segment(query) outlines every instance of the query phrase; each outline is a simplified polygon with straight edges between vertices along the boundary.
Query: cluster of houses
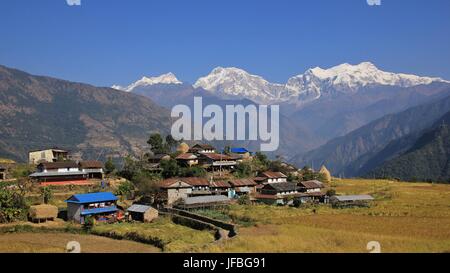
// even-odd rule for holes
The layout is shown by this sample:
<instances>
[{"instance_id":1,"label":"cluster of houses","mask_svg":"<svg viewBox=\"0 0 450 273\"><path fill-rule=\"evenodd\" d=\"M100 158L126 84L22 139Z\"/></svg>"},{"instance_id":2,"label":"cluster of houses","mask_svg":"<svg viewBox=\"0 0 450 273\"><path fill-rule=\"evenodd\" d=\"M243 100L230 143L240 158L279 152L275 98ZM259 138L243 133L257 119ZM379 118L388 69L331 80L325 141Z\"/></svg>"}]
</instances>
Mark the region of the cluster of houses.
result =
<instances>
[{"instance_id":1,"label":"cluster of houses","mask_svg":"<svg viewBox=\"0 0 450 273\"><path fill-rule=\"evenodd\" d=\"M318 180L294 182L289 182L287 175L281 172L265 171L252 178L236 178L232 176L206 177L179 177L171 178L160 181L158 187L159 193L153 205L189 210L190 209L209 208L226 205L244 196L251 202L273 205L287 205L309 203L330 203L334 205L343 207L354 204L365 204L374 198L370 196L334 196L330 198L323 192L324 184ZM42 185L81 184L92 179L104 179L103 162L95 161L76 161L70 158L67 151L59 149L50 149L29 152L29 163L37 165L36 171L29 176ZM66 200L68 220L77 222L82 224L86 222L87 217L93 217L96 221L107 222L114 222L124 219L140 221L150 221L158 217L158 210L148 204L135 204L126 210L117 205L118 198L113 193L105 192L76 194ZM191 147L183 143L177 148L178 156L175 158L179 165L189 167L198 166L212 172L219 170L231 170L240 162L252 159L252 154L246 148L231 148L226 152L218 153L213 146L206 144L197 144ZM170 159L170 155L162 154L150 156L148 162L149 169L153 171L159 171L161 162ZM292 173L288 167L290 174L299 170L292 166ZM0 180L2 177L2 169L0 165Z\"/></svg>"},{"instance_id":2,"label":"cluster of houses","mask_svg":"<svg viewBox=\"0 0 450 273\"><path fill-rule=\"evenodd\" d=\"M257 178L215 180L208 181L206 178L194 178L190 177L182 178L171 178L162 181L159 187L163 194L162 202L166 205L171 206L181 206L185 208L204 207L225 203L243 196L248 196L250 201L276 205L290 205L296 198L300 203L315 202L326 202L325 193L321 193L324 186L322 182L316 180L296 183L287 181L287 176L280 172L274 172L269 171L261 173ZM199 203L191 203L196 200ZM191 206L186 206L187 202Z\"/></svg>"}]
</instances>

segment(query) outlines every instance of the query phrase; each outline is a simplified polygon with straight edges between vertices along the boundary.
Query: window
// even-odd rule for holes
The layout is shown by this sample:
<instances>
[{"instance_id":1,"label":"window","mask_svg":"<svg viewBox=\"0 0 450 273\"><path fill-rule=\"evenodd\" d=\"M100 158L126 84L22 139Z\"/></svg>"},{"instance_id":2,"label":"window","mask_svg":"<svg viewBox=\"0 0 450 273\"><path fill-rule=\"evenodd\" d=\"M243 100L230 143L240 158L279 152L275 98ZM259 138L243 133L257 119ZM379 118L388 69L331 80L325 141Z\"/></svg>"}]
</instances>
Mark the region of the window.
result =
<instances>
[{"instance_id":1,"label":"window","mask_svg":"<svg viewBox=\"0 0 450 273\"><path fill-rule=\"evenodd\" d=\"M45 152L43 152L45 151L41 152L41 159L45 159Z\"/></svg>"}]
</instances>

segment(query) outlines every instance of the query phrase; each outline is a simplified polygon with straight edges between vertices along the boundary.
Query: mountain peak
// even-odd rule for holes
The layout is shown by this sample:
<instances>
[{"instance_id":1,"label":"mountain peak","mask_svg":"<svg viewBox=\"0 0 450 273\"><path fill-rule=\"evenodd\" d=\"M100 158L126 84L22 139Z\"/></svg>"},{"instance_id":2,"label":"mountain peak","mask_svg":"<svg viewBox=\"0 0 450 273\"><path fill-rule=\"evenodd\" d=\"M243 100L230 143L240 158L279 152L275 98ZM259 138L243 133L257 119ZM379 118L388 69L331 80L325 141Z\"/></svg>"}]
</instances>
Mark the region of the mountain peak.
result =
<instances>
[{"instance_id":1,"label":"mountain peak","mask_svg":"<svg viewBox=\"0 0 450 273\"><path fill-rule=\"evenodd\" d=\"M113 85L112 88L128 92L130 92L134 89L138 87L149 86L159 84L182 84L172 72L171 72L155 77L149 77L145 76L143 77L139 80L133 83L126 87L124 87L117 85Z\"/></svg>"}]
</instances>

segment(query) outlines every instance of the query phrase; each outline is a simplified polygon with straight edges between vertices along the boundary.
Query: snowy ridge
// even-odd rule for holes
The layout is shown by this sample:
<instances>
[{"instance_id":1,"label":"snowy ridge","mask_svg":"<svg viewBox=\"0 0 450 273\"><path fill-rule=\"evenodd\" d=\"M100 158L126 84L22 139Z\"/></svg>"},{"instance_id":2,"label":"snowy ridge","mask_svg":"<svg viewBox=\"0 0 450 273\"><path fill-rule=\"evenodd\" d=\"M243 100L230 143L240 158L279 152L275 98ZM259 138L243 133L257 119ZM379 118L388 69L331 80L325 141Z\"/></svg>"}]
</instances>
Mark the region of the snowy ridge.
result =
<instances>
[{"instance_id":1,"label":"snowy ridge","mask_svg":"<svg viewBox=\"0 0 450 273\"><path fill-rule=\"evenodd\" d=\"M168 74L164 74L157 77L145 77L145 76L141 79L133 83L126 87L123 87L118 85L114 85L110 88L112 88L123 91L130 92L134 90L135 88L154 85L159 84L182 84L182 82L178 80L174 74L172 73L166 73Z\"/></svg>"},{"instance_id":2,"label":"snowy ridge","mask_svg":"<svg viewBox=\"0 0 450 273\"><path fill-rule=\"evenodd\" d=\"M271 83L259 76L252 75L240 69L234 68L216 68L208 75L199 79L193 87L199 88L200 87L221 96L237 96L247 98L260 103L299 102L311 101L319 98L325 95L335 93L353 93L364 87L376 85L383 85L403 87L408 87L437 82L448 82L438 78L422 77L414 75L392 73L379 70L375 65L369 62L364 62L357 65L353 65L346 63L327 69L323 69L319 67L313 68L308 70L304 73L290 78L286 84L277 84Z\"/></svg>"}]
</instances>

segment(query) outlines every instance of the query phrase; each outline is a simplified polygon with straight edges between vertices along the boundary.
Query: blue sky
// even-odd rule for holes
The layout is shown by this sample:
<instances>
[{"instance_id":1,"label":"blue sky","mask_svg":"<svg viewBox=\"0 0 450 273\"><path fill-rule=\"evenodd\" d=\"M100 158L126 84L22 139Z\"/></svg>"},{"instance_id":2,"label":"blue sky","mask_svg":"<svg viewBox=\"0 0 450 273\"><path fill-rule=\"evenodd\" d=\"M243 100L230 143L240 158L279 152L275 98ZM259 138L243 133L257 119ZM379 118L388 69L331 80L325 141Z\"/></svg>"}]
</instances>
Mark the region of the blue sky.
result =
<instances>
[{"instance_id":1,"label":"blue sky","mask_svg":"<svg viewBox=\"0 0 450 273\"><path fill-rule=\"evenodd\" d=\"M102 86L109 86L113 84L128 84L144 75L151 76L172 71L181 80L192 83L199 77L207 74L216 66L236 66L275 82L284 82L291 76L302 73L310 67L320 66L324 68L345 62L356 63L363 61L371 61L384 70L450 78L450 0L382 0L382 6L369 6L365 0L272 0L165 0L161 1L145 0L82 0L82 6L68 6L65 0L1 0L0 5L0 64L24 70L34 74L45 75Z\"/></svg>"}]
</instances>

